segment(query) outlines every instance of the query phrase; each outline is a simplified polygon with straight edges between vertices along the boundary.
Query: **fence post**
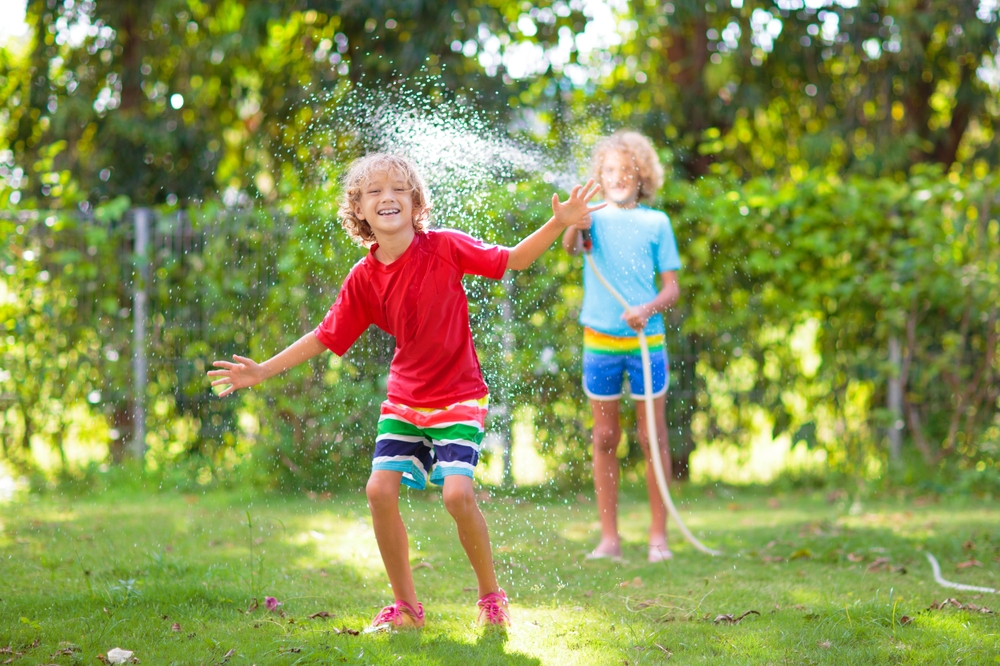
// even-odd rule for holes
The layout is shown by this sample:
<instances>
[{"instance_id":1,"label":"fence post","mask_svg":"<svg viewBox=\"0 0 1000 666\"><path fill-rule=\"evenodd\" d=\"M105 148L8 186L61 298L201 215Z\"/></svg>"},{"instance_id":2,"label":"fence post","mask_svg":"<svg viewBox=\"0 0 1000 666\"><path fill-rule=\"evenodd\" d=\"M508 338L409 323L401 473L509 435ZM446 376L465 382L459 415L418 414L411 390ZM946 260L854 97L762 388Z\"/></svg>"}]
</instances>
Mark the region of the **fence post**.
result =
<instances>
[{"instance_id":1,"label":"fence post","mask_svg":"<svg viewBox=\"0 0 1000 666\"><path fill-rule=\"evenodd\" d=\"M146 332L147 304L147 294L150 272L148 250L150 238L150 224L152 212L147 208L137 208L133 210L134 234L134 258L135 262L133 316L133 346L132 362L133 370L132 393L133 425L133 440L131 444L132 455L136 460L143 461L146 450L146 406L145 402L147 383Z\"/></svg>"},{"instance_id":2,"label":"fence post","mask_svg":"<svg viewBox=\"0 0 1000 666\"><path fill-rule=\"evenodd\" d=\"M513 485L512 468L512 411L510 405L511 382L508 376L501 392L503 399L497 410L501 420L500 430L503 442L503 465L502 486L508 488ZM501 346L505 367L509 370L512 366L514 346L514 336L512 327L513 311L511 296L513 292L513 274L508 270L502 281L505 293L501 305L501 318L503 322L503 331L501 339Z\"/></svg>"},{"instance_id":3,"label":"fence post","mask_svg":"<svg viewBox=\"0 0 1000 666\"><path fill-rule=\"evenodd\" d=\"M896 461L900 458L902 445L902 430L903 426L902 413L902 382L901 371L902 359L900 339L894 335L888 339L889 362L891 367L887 389L887 408L891 415L892 421L888 430L890 460Z\"/></svg>"}]
</instances>

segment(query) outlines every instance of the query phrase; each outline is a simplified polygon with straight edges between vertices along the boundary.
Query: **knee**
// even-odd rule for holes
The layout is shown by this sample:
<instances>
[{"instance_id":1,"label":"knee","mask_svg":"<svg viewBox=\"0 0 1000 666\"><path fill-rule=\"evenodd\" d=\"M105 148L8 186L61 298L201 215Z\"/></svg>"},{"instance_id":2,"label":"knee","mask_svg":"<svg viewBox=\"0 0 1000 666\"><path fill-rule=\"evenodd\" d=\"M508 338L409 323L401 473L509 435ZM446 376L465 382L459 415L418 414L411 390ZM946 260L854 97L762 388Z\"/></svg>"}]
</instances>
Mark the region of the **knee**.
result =
<instances>
[{"instance_id":1,"label":"knee","mask_svg":"<svg viewBox=\"0 0 1000 666\"><path fill-rule=\"evenodd\" d=\"M446 486L443 491L443 501L446 509L453 517L457 518L468 514L475 509L476 505L474 494L472 488L468 486Z\"/></svg>"},{"instance_id":2,"label":"knee","mask_svg":"<svg viewBox=\"0 0 1000 666\"><path fill-rule=\"evenodd\" d=\"M594 450L601 453L614 453L617 449L620 438L620 431L616 428L595 426L592 433L593 439Z\"/></svg>"},{"instance_id":3,"label":"knee","mask_svg":"<svg viewBox=\"0 0 1000 666\"><path fill-rule=\"evenodd\" d=\"M376 511L396 504L397 493L397 489L390 484L385 483L381 480L373 476L369 480L366 486L366 493L369 506L372 511Z\"/></svg>"}]
</instances>

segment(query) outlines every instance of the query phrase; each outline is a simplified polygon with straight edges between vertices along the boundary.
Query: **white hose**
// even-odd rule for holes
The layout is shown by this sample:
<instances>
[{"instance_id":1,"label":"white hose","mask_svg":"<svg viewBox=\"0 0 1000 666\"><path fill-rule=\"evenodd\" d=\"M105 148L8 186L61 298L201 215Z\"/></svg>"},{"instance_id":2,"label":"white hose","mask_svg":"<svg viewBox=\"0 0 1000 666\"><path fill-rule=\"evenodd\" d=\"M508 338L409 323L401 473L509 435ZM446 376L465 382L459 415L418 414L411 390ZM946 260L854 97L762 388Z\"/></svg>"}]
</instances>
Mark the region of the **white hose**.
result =
<instances>
[{"instance_id":1,"label":"white hose","mask_svg":"<svg viewBox=\"0 0 1000 666\"><path fill-rule=\"evenodd\" d=\"M701 543L686 527L672 501L664 474L657 433L652 385L651 366L648 346L644 332L639 330L638 335L643 372L645 412L649 445L654 470L654 474L661 497L670 515L676 522L678 527L685 538L691 545L700 551L710 555L721 555L721 551L714 550ZM607 281L598 269L590 252L586 252L586 258L595 275L601 283L625 309L629 310L631 306Z\"/></svg>"},{"instance_id":2,"label":"white hose","mask_svg":"<svg viewBox=\"0 0 1000 666\"><path fill-rule=\"evenodd\" d=\"M950 588L959 590L975 592L1000 594L1000 589L996 589L984 587L961 584L948 581L942 578L939 564L935 557L929 553L925 554L932 567L933 575L935 580L939 585Z\"/></svg>"}]
</instances>

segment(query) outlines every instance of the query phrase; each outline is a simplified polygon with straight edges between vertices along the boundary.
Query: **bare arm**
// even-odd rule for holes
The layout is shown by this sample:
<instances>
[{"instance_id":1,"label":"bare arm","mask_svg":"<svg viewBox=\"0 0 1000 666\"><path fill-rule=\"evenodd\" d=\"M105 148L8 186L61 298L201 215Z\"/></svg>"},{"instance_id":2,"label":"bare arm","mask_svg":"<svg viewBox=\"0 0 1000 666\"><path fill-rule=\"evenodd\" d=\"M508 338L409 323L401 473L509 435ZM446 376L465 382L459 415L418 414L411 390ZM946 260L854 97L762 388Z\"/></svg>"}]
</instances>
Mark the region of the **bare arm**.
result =
<instances>
[{"instance_id":1,"label":"bare arm","mask_svg":"<svg viewBox=\"0 0 1000 666\"><path fill-rule=\"evenodd\" d=\"M577 223L594 211L603 208L606 204L587 206L599 189L591 180L584 187L578 186L574 187L567 202L561 204L557 194L553 196L552 205L554 214L544 225L525 238L510 251L507 268L513 270L522 270L530 266L545 250L549 248L563 230Z\"/></svg>"},{"instance_id":2,"label":"bare arm","mask_svg":"<svg viewBox=\"0 0 1000 666\"><path fill-rule=\"evenodd\" d=\"M318 355L327 349L318 339L314 332L310 332L273 357L260 364L248 358L236 355L232 356L235 362L215 361L212 366L222 369L209 371L207 376L220 378L213 381L211 386L224 386L218 397L224 397L239 389L251 387L300 364Z\"/></svg>"},{"instance_id":3,"label":"bare arm","mask_svg":"<svg viewBox=\"0 0 1000 666\"><path fill-rule=\"evenodd\" d=\"M622 315L622 319L634 330L641 331L645 326L649 318L655 314L669 310L679 299L680 294L676 271L666 271L661 274L661 289L651 301L631 308Z\"/></svg>"},{"instance_id":4,"label":"bare arm","mask_svg":"<svg viewBox=\"0 0 1000 666\"><path fill-rule=\"evenodd\" d=\"M592 225L592 221L589 215L573 226L568 227L563 235L562 244L565 251L573 257L582 253L584 248L580 231L584 229L589 229Z\"/></svg>"}]
</instances>

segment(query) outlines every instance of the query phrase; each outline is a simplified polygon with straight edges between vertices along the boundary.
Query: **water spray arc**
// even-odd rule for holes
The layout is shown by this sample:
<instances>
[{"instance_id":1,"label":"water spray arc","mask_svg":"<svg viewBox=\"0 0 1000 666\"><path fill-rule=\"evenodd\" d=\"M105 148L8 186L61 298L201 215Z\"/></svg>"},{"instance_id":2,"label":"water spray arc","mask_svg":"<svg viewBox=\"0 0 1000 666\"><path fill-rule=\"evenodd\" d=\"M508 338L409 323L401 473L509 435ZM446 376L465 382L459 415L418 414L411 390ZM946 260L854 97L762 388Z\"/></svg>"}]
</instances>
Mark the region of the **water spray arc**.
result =
<instances>
[{"instance_id":1,"label":"water spray arc","mask_svg":"<svg viewBox=\"0 0 1000 666\"><path fill-rule=\"evenodd\" d=\"M686 527L672 501L663 471L656 426L649 350L644 331L639 331L638 336L643 372L644 396L647 430L650 452L654 469L654 474L661 497L670 515L687 541L699 551L713 556L722 555L721 551L711 549L700 542ZM609 283L598 269L592 255L593 242L589 230L585 229L581 231L585 258L598 280L627 311L631 306L617 290Z\"/></svg>"}]
</instances>

